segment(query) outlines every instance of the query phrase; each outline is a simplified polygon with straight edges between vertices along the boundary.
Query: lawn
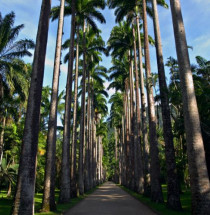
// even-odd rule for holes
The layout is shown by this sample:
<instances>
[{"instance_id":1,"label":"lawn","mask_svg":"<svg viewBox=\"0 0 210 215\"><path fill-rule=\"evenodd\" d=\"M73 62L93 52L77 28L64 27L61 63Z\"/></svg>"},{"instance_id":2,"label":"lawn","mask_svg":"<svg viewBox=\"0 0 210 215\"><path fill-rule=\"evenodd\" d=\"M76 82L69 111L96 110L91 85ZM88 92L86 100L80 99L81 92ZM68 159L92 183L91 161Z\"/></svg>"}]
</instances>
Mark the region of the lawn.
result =
<instances>
[{"instance_id":1,"label":"lawn","mask_svg":"<svg viewBox=\"0 0 210 215\"><path fill-rule=\"evenodd\" d=\"M188 190L182 193L180 197L183 210L178 212L167 208L166 206L167 192L166 185L163 185L162 187L165 203L163 204L155 203L150 201L150 198L148 198L142 195L136 193L123 186L120 186L121 188L134 197L139 200L150 208L156 212L160 215L190 215L191 213L191 195L190 190Z\"/></svg>"},{"instance_id":2,"label":"lawn","mask_svg":"<svg viewBox=\"0 0 210 215\"><path fill-rule=\"evenodd\" d=\"M41 208L43 194L38 193L36 194L35 195L35 215L55 215L60 214L65 211L66 211L71 208L79 202L85 198L94 191L99 187L97 187L87 192L82 196L80 196L77 198L72 198L70 202L71 203L61 204L57 204L57 210L58 211L45 213L46 212L41 213L39 212ZM0 214L5 215L10 215L12 204L13 201L12 198L7 198L6 193L6 191L1 191L0 194ZM58 199L59 193L58 189L55 193L56 198L56 202Z\"/></svg>"}]
</instances>

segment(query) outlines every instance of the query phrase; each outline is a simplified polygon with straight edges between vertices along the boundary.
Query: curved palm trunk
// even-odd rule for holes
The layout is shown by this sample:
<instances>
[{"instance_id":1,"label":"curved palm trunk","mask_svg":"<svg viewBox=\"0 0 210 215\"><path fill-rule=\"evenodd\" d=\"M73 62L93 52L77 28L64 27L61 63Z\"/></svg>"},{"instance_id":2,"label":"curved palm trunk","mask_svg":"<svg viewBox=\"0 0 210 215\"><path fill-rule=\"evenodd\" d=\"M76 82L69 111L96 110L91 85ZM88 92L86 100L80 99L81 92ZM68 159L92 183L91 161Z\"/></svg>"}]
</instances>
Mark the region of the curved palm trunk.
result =
<instances>
[{"instance_id":1,"label":"curved palm trunk","mask_svg":"<svg viewBox=\"0 0 210 215\"><path fill-rule=\"evenodd\" d=\"M61 175L61 185L60 189L59 202L62 203L69 202L70 200L70 120L71 116L72 84L73 69L74 53L74 46L75 26L75 8L76 0L72 0L72 7L71 28L71 35L70 40L69 55L68 74L67 76L66 93L65 107L64 124L63 141L62 150L62 154Z\"/></svg>"},{"instance_id":2,"label":"curved palm trunk","mask_svg":"<svg viewBox=\"0 0 210 215\"><path fill-rule=\"evenodd\" d=\"M84 193L84 157L83 159L84 153L85 135L85 123L86 107L85 103L86 85L86 35L85 22L84 20L83 35L83 68L82 85L82 89L81 108L81 112L80 131L80 139L79 158L79 189L80 195L83 195Z\"/></svg>"},{"instance_id":3,"label":"curved palm trunk","mask_svg":"<svg viewBox=\"0 0 210 215\"><path fill-rule=\"evenodd\" d=\"M139 85L139 78L137 62L137 54L136 41L136 37L135 28L133 24L133 37L134 45L133 43L134 49L134 56L135 74L135 87L136 93L135 91L136 101L136 121L137 123L135 127L135 131L137 138L136 143L136 147L134 147L135 159L135 164L134 162L136 174L136 180L135 184L136 188L139 193L143 193L143 182L144 184L143 175L142 154L141 149L141 145L140 126L140 104Z\"/></svg>"},{"instance_id":4,"label":"curved palm trunk","mask_svg":"<svg viewBox=\"0 0 210 215\"><path fill-rule=\"evenodd\" d=\"M71 188L70 193L71 191L71 197L73 198L77 196L77 192L76 177L76 157L77 139L77 115L78 97L78 75L79 57L79 24L77 27L77 37L76 56L76 64L75 73L74 92L74 100L73 119L73 126L72 141L71 160L71 179L70 184L71 182Z\"/></svg>"},{"instance_id":5,"label":"curved palm trunk","mask_svg":"<svg viewBox=\"0 0 210 215\"><path fill-rule=\"evenodd\" d=\"M55 195L54 191L55 187L55 170L56 148L56 138L57 116L58 94L59 81L60 67L61 52L62 38L63 29L64 13L64 8L65 0L62 0L60 4L60 11L58 27L57 36L56 46L56 50L54 62L54 67L53 78L52 89L51 102L49 120L48 126L47 147L46 160L45 171L44 192L43 194L42 211L52 211L56 209L55 199Z\"/></svg>"},{"instance_id":6,"label":"curved palm trunk","mask_svg":"<svg viewBox=\"0 0 210 215\"><path fill-rule=\"evenodd\" d=\"M168 207L169 207L176 210L181 210L181 206L178 180L176 172L176 167L175 154L173 140L172 128L171 124L170 111L168 96L168 92L166 83L165 72L163 57L162 51L160 30L159 23L157 7L157 2L158 1L154 0L152 1L153 11L153 17L155 37L156 47L157 62L158 68L159 81L161 101L161 106L163 122L164 137L165 143L165 154L166 158L167 176L167 203Z\"/></svg>"},{"instance_id":7,"label":"curved palm trunk","mask_svg":"<svg viewBox=\"0 0 210 215\"><path fill-rule=\"evenodd\" d=\"M44 70L44 65L46 53L48 34L49 23L51 4L51 0L43 0L42 5L37 36L36 43L32 73L31 83L29 93L26 117L22 145L20 162L19 166L18 181L12 215L23 215L34 214L34 202L35 180L36 161L38 141L40 111L42 89Z\"/></svg>"},{"instance_id":8,"label":"curved palm trunk","mask_svg":"<svg viewBox=\"0 0 210 215\"><path fill-rule=\"evenodd\" d=\"M149 151L148 134L147 130L146 113L146 99L144 89L144 77L143 70L142 53L141 38L139 26L139 18L137 15L136 20L137 26L138 42L139 60L140 81L141 102L142 121L142 126L143 144L143 155L144 181L144 195L146 196L150 196L150 182L149 163Z\"/></svg>"},{"instance_id":9,"label":"curved palm trunk","mask_svg":"<svg viewBox=\"0 0 210 215\"><path fill-rule=\"evenodd\" d=\"M200 126L200 122L194 88L193 79L191 71L190 63L187 44L181 9L180 0L170 0L175 39L180 75L184 113L185 129L186 133L187 147L188 158L190 177L192 197L192 214L198 214L200 215L209 214L210 208L210 187L205 158L205 155L203 143Z\"/></svg>"},{"instance_id":10,"label":"curved palm trunk","mask_svg":"<svg viewBox=\"0 0 210 215\"><path fill-rule=\"evenodd\" d=\"M149 119L149 128L150 146L151 166L150 170L151 174L151 200L157 202L163 202L163 198L160 180L160 166L158 154L158 145L156 129L156 122L155 109L153 92L153 88L151 82L150 84L151 76L151 71L150 62L149 49L148 34L147 19L146 6L146 2L147 1L143 0L143 19L144 39L145 60L146 71L147 85L147 92Z\"/></svg>"}]
</instances>

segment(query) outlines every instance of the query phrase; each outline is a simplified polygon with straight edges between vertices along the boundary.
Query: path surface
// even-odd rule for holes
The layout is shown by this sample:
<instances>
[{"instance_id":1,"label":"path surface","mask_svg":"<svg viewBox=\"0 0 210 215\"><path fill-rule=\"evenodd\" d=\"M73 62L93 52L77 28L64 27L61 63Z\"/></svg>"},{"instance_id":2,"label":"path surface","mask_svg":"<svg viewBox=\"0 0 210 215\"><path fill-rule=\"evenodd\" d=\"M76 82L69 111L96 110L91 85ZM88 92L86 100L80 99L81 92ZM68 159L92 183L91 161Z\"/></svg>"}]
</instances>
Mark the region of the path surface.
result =
<instances>
[{"instance_id":1,"label":"path surface","mask_svg":"<svg viewBox=\"0 0 210 215\"><path fill-rule=\"evenodd\" d=\"M107 182L98 188L95 192L91 194L71 209L64 214L67 215L154 215L156 214L152 211L146 206L128 194L123 190L122 189L111 182Z\"/></svg>"}]
</instances>

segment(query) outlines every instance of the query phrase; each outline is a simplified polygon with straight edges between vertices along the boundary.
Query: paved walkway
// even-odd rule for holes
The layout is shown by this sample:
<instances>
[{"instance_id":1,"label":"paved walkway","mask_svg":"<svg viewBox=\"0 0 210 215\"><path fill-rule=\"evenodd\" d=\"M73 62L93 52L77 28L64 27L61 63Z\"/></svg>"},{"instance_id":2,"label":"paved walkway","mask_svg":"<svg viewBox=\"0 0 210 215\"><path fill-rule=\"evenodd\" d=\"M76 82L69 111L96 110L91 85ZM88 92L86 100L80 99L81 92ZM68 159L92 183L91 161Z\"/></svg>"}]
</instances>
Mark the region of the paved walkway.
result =
<instances>
[{"instance_id":1,"label":"paved walkway","mask_svg":"<svg viewBox=\"0 0 210 215\"><path fill-rule=\"evenodd\" d=\"M154 215L156 214L147 207L137 200L128 194L123 190L111 182L107 182L101 186L93 193L79 203L71 209L64 214L67 215Z\"/></svg>"}]
</instances>

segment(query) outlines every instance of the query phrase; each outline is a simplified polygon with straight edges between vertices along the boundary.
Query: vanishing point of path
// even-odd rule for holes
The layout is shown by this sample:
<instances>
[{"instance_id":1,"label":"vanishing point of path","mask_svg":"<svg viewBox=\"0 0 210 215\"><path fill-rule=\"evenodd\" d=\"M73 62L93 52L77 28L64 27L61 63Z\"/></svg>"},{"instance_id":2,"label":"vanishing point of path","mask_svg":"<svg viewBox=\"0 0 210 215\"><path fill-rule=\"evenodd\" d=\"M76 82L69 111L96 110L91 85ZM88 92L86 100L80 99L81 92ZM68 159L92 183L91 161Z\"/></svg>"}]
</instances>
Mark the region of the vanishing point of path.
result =
<instances>
[{"instance_id":1,"label":"vanishing point of path","mask_svg":"<svg viewBox=\"0 0 210 215\"><path fill-rule=\"evenodd\" d=\"M115 183L110 182L106 182L101 186L93 193L79 203L71 209L64 214L67 215L154 215L156 214L152 211L146 206L131 196L119 187L114 184Z\"/></svg>"}]
</instances>

